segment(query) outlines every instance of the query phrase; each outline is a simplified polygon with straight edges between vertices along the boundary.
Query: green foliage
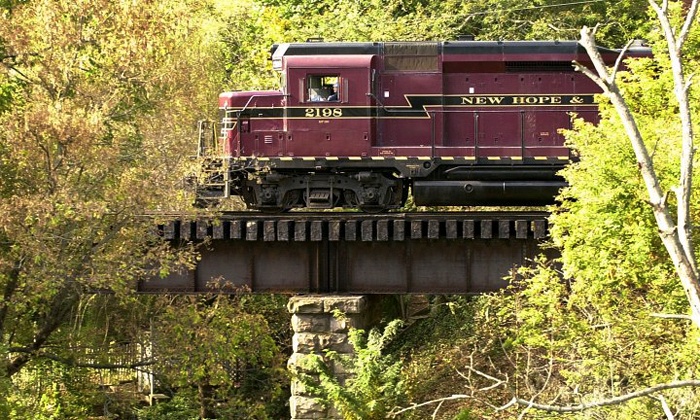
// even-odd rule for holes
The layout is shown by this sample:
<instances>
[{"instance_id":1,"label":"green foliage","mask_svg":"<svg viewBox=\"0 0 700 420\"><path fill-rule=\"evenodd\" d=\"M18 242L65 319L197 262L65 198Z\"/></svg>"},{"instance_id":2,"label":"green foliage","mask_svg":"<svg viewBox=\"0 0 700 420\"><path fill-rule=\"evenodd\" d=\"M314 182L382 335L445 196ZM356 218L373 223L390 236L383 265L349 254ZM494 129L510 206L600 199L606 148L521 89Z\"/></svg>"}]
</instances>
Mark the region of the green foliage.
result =
<instances>
[{"instance_id":1,"label":"green foliage","mask_svg":"<svg viewBox=\"0 0 700 420\"><path fill-rule=\"evenodd\" d=\"M13 102L17 100L18 93L21 89L21 83L16 80L10 80L0 84L0 116L5 113L9 111L13 105ZM0 48L0 54L2 54L2 50Z\"/></svg>"},{"instance_id":2,"label":"green foliage","mask_svg":"<svg viewBox=\"0 0 700 420\"><path fill-rule=\"evenodd\" d=\"M458 394L467 395L464 399L443 402L438 410L440 419L462 416L469 418L511 419L520 416L524 407L495 411L516 396L555 405L570 405L601 400L645 388L650 385L695 377L697 372L694 356L698 350L698 334L687 321L665 320L649 316L649 306L641 300L620 300L614 311L609 310L606 295L618 293L614 288L599 292L601 299L584 307L578 304L578 294L554 267L539 262L530 269L525 269L507 292L471 298L458 298L451 301L451 310L435 311L433 316L414 325L399 339L407 344L396 351L405 359L402 371L409 401L422 402ZM524 418L597 418L626 419L632 416L651 419L664 415L658 401L642 398L623 405L565 416L525 410ZM671 407L679 418L695 418L700 412L698 390L687 388L662 393ZM436 403L407 413L400 418L427 418L438 408ZM607 314L606 323L601 322L602 313Z\"/></svg>"},{"instance_id":3,"label":"green foliage","mask_svg":"<svg viewBox=\"0 0 700 420\"><path fill-rule=\"evenodd\" d=\"M397 336L402 325L400 319L391 322L381 331L375 328L367 334L362 330L352 329L348 335L355 352L352 356L331 351L326 352L325 357L318 355L311 355L305 358L298 376L305 386L321 399L324 403L337 409L345 419L378 419L385 418L393 408L402 403L405 397L405 385L401 370L401 363L395 356L385 353L386 348ZM341 379L333 372L339 369L330 369L333 364L339 364L347 375Z\"/></svg>"},{"instance_id":4,"label":"green foliage","mask_svg":"<svg viewBox=\"0 0 700 420\"><path fill-rule=\"evenodd\" d=\"M85 418L96 413L106 416L129 415L132 404L137 404L140 398L135 394L135 372L127 368L128 364L141 362L140 354L135 354L136 344L143 336L141 326L150 313L138 301L128 305L111 295L91 295L81 299L69 320L52 337L52 347L38 352L35 358L16 374L1 383L9 385L2 390L6 397L0 405L0 411L6 419L43 418ZM125 386L129 392L111 392L110 387L129 381L134 383ZM126 366L120 369L114 369L120 365ZM130 397L131 401L125 401L125 397Z\"/></svg>"},{"instance_id":5,"label":"green foliage","mask_svg":"<svg viewBox=\"0 0 700 420\"><path fill-rule=\"evenodd\" d=\"M168 402L140 411L140 418L196 418L212 412L221 417L284 418L284 360L277 343L289 343L288 316L274 298L266 302L247 297L178 298L166 305L130 296L133 280L152 274L150 267L188 264L188 255L175 255L142 234L148 228L133 219L147 210L180 210L187 200L179 184L193 149L192 121L213 113L219 90L277 88L278 82L267 61L270 44L323 36L326 40L371 41L450 39L467 32L481 39L576 38L580 25L604 24L598 33L612 47L644 35L649 25L643 0L593 2L564 8L512 0L475 2L278 0L249 1L149 0L136 4L93 0L74 2L0 0L0 291L0 355L0 418L83 418L97 411L106 416L117 411L96 388L95 370L77 367L83 362L110 362L116 343L134 340L153 318L161 386L174 397ZM698 335L682 322L649 317L652 312L684 312L684 296L659 245L633 158L609 108L605 107L599 128L578 124L569 138L582 160L565 173L573 186L563 194L567 204L553 217L555 244L561 248L566 283L552 266L538 266L521 272L522 280L508 293L456 300L392 341L399 327L351 336L358 355L349 361L331 352L325 362L343 364L357 376L343 384L322 372L320 390L350 418L378 418L410 399L470 391L475 401L446 403L442 409L464 419L495 415L487 404L498 406L514 395L564 403L610 396L662 381L695 377ZM675 108L663 46L652 32L657 60L631 63L624 88L639 117L665 188L675 185L678 126L671 118ZM650 398L593 414L613 418L659 416L659 404ZM698 416L697 395L690 389L663 393L680 418ZM691 71L697 71L700 36L695 31L685 52ZM90 299L83 292L107 289L115 293L114 300ZM498 386L475 370L510 381ZM697 86L691 87L694 111L698 115ZM513 409L490 417L513 418Z\"/></svg>"},{"instance_id":6,"label":"green foliage","mask_svg":"<svg viewBox=\"0 0 700 420\"><path fill-rule=\"evenodd\" d=\"M533 39L578 39L581 27L585 25L591 27L599 25L598 38L604 45L619 48L631 39L645 38L651 23L645 14L649 4L644 0L603 1L572 3L567 1L555 2L547 1L499 0L489 0L484 2L472 3L464 3L456 9L461 32L474 34L480 39L506 39L510 40Z\"/></svg>"},{"instance_id":7,"label":"green foliage","mask_svg":"<svg viewBox=\"0 0 700 420\"><path fill-rule=\"evenodd\" d=\"M30 0L1 0L0 3L0 9L4 9L10 12L13 8L29 1Z\"/></svg>"},{"instance_id":8,"label":"green foliage","mask_svg":"<svg viewBox=\"0 0 700 420\"><path fill-rule=\"evenodd\" d=\"M210 26L218 33L221 44L219 59L227 67L223 83L227 89L279 89L280 83L269 62L269 49L274 43L301 42L313 38L321 38L328 41L450 40L464 34L473 34L479 39L489 40L558 39L577 39L580 26L602 24L598 31L599 39L605 44L619 48L632 38L644 38L650 25L646 10L646 0L602 1L557 7L549 2L527 2L519 0L491 0L484 2L458 2L453 0L437 2L393 0L388 2L376 0L340 1L261 0L256 2L242 1L227 2L215 1L213 8L216 21Z\"/></svg>"},{"instance_id":9,"label":"green foliage","mask_svg":"<svg viewBox=\"0 0 700 420\"><path fill-rule=\"evenodd\" d=\"M418 40L435 39L453 39L462 34L471 34L480 39L496 40L501 39L517 40L528 39L577 39L581 26L601 24L599 36L611 46L622 46L630 39L643 37L650 25L646 15L647 3L643 0L627 0L622 2L600 1L572 5L568 1L558 6L556 2L530 2L519 0L492 0L484 2L464 2L448 1L437 3L397 0L386 2L374 0L332 2L321 0L310 2L274 0L263 0L262 4L271 7L284 24L282 34L286 37L285 41L302 41L308 38L320 36L327 40L364 41Z\"/></svg>"},{"instance_id":10,"label":"green foliage","mask_svg":"<svg viewBox=\"0 0 700 420\"><path fill-rule=\"evenodd\" d=\"M580 297L587 299L599 299L601 294L609 297L609 310L614 312L619 299L644 299L656 303L658 312L685 312L684 293L676 281L672 266L660 241L651 209L647 203L647 193L638 171L638 166L631 147L617 116L608 104L602 103L601 108L602 121L596 126L578 121L573 131L567 133L570 144L580 155L580 161L566 169L563 174L571 186L563 192L564 204L554 213L552 234L555 244L562 249L565 275L572 278L583 277L596 280L572 286L581 289ZM678 183L680 151L680 126L674 115L676 111L669 72L661 70L669 63L662 58L654 61L647 59L629 63L631 71L622 75L622 85L654 161L654 166L662 188L668 190ZM584 220L594 228L584 230L579 227ZM601 292L612 287L619 291L616 295ZM697 203L698 196L694 193L693 202Z\"/></svg>"},{"instance_id":11,"label":"green foliage","mask_svg":"<svg viewBox=\"0 0 700 420\"><path fill-rule=\"evenodd\" d=\"M219 48L218 57L225 73L220 83L227 89L231 90L252 89L265 89L280 88L278 77L272 70L269 51L272 44L280 41L283 37L284 24L272 8L264 7L257 3L245 1L214 1L215 13L212 29L216 35Z\"/></svg>"},{"instance_id":12,"label":"green foliage","mask_svg":"<svg viewBox=\"0 0 700 420\"><path fill-rule=\"evenodd\" d=\"M454 417L454 420L472 420L476 418L472 416L472 412L470 409L466 409L461 411Z\"/></svg>"},{"instance_id":13,"label":"green foliage","mask_svg":"<svg viewBox=\"0 0 700 420\"><path fill-rule=\"evenodd\" d=\"M272 301L268 302L243 295L214 295L202 297L180 297L162 301L153 323L151 339L153 344L152 352L159 361L154 368L164 391L181 397L186 395L198 408L201 417L266 419L285 415L279 411L288 397L283 390L289 380L284 369L285 361L273 337L274 332L270 327L263 313L270 310ZM177 411L181 406L179 398L168 410ZM190 408L184 407L180 413L188 413ZM276 305L277 311L283 310L284 305ZM197 395L193 395L193 389L197 389Z\"/></svg>"},{"instance_id":14,"label":"green foliage","mask_svg":"<svg viewBox=\"0 0 700 420\"><path fill-rule=\"evenodd\" d=\"M192 419L199 418L203 405L219 418L278 418L286 415L287 388L289 380L284 371L284 353L275 342L288 343L289 318L281 297L240 295L233 298L208 296L202 299L155 296L141 296L128 303L108 295L93 295L81 301L67 329L54 334L66 340L65 348L56 348L29 364L18 374L6 382L7 399L0 404L1 418L84 418L96 415L118 418L168 419L173 418ZM136 369L109 367L143 362L138 371L154 372L158 387L155 391L173 397L161 401L155 406L139 409L143 396L136 388ZM275 329L269 326L268 320L273 320Z\"/></svg>"},{"instance_id":15,"label":"green foliage","mask_svg":"<svg viewBox=\"0 0 700 420\"><path fill-rule=\"evenodd\" d=\"M22 377L15 379L13 392L7 402L12 405L12 409L6 418L15 419L29 418L45 420L67 418L84 418L90 415L94 406L101 406L104 402L104 394L91 380L90 372L61 363L50 361L41 361L33 364L22 372Z\"/></svg>"},{"instance_id":16,"label":"green foliage","mask_svg":"<svg viewBox=\"0 0 700 420\"><path fill-rule=\"evenodd\" d=\"M185 392L182 392L167 401L159 403L153 406L147 407L137 410L137 416L139 420L190 420L199 419L199 407L193 403L195 399L195 395L189 395Z\"/></svg>"}]
</instances>

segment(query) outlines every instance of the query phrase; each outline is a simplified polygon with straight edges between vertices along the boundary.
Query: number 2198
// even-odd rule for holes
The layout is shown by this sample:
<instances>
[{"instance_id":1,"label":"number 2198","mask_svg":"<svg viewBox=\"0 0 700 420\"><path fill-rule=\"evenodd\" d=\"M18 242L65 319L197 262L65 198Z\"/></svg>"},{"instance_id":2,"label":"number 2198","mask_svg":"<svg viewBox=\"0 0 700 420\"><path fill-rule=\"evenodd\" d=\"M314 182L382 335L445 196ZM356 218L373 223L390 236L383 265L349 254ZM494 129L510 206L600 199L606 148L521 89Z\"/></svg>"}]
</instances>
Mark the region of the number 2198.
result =
<instances>
[{"instance_id":1,"label":"number 2198","mask_svg":"<svg viewBox=\"0 0 700 420\"><path fill-rule=\"evenodd\" d=\"M305 108L305 117L310 118L323 118L338 117L342 117L343 113L342 109L338 108Z\"/></svg>"}]
</instances>

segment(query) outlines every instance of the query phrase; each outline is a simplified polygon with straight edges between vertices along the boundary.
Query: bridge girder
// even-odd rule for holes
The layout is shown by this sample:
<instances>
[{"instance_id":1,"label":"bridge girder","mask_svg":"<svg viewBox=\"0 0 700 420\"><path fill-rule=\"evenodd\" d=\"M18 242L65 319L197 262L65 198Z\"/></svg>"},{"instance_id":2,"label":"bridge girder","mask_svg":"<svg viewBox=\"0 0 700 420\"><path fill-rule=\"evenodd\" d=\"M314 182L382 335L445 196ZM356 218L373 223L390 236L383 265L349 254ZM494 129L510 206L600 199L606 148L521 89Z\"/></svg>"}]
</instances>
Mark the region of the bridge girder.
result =
<instances>
[{"instance_id":1,"label":"bridge girder","mask_svg":"<svg viewBox=\"0 0 700 420\"><path fill-rule=\"evenodd\" d=\"M474 294L498 290L507 285L506 278L515 267L528 264L539 252L554 256L553 250L541 250L540 245L547 236L547 213L531 213L401 213L381 215L322 213L274 216L254 214L225 215L216 220L172 221L159 227L161 234L175 246L184 242L210 240L201 250L200 258L195 269L172 273L168 277L144 281L139 284L139 291L194 293L212 291L212 280L262 293L310 293L403 294L407 293Z\"/></svg>"}]
</instances>

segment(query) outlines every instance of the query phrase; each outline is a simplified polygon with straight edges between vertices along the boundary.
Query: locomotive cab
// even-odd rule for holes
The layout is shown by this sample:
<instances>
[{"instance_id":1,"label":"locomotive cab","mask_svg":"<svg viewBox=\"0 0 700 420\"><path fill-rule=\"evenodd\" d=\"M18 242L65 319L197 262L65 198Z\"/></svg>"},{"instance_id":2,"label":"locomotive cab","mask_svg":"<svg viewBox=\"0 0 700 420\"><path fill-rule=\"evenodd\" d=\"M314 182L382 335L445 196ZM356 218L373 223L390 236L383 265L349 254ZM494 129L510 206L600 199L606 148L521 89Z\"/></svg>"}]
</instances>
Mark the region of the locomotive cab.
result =
<instances>
[{"instance_id":1,"label":"locomotive cab","mask_svg":"<svg viewBox=\"0 0 700 420\"><path fill-rule=\"evenodd\" d=\"M221 94L219 103L222 116L221 141L225 154L230 157L228 176L228 194L242 196L248 207L271 212L285 211L297 207L316 208L351 207L371 211L378 211L400 207L406 199L406 183L397 177L395 168L388 166L368 169L362 161L370 156L372 140L376 133L375 105L372 90L373 75L376 71L376 55L295 56L283 57L276 65L284 81L283 91L231 92Z\"/></svg>"},{"instance_id":2,"label":"locomotive cab","mask_svg":"<svg viewBox=\"0 0 700 420\"><path fill-rule=\"evenodd\" d=\"M332 156L368 156L373 135L374 119L368 114L372 107L371 76L375 65L376 55L336 55L334 56L293 56L285 58L283 71L286 76L286 92L287 104L284 115L284 125L288 134L284 156L299 156L321 158Z\"/></svg>"}]
</instances>

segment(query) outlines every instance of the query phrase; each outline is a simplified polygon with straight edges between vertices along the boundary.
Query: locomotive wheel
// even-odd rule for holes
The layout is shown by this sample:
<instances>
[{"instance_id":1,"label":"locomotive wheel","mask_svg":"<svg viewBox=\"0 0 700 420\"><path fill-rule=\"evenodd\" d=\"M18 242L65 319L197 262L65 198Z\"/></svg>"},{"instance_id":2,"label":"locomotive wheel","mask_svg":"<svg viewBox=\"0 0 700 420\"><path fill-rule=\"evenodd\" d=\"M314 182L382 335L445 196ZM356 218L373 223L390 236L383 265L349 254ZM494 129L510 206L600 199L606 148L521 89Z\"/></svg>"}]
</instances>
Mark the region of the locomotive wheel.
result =
<instances>
[{"instance_id":1,"label":"locomotive wheel","mask_svg":"<svg viewBox=\"0 0 700 420\"><path fill-rule=\"evenodd\" d=\"M343 196L344 202L344 206L349 208L358 209L365 213L372 214L376 214L384 212L388 210L387 206L381 205L360 205L357 198L356 194L351 190L345 190Z\"/></svg>"},{"instance_id":2,"label":"locomotive wheel","mask_svg":"<svg viewBox=\"0 0 700 420\"><path fill-rule=\"evenodd\" d=\"M387 188L386 195L382 201L384 203L376 204L359 206L359 208L362 212L370 214L376 214L385 212L389 210L389 204L393 203L394 197L394 192L393 188Z\"/></svg>"},{"instance_id":3,"label":"locomotive wheel","mask_svg":"<svg viewBox=\"0 0 700 420\"><path fill-rule=\"evenodd\" d=\"M276 206L260 207L259 210L264 213L269 214L275 214L286 213L296 206L301 196L301 190L293 190L286 193L281 206Z\"/></svg>"}]
</instances>

